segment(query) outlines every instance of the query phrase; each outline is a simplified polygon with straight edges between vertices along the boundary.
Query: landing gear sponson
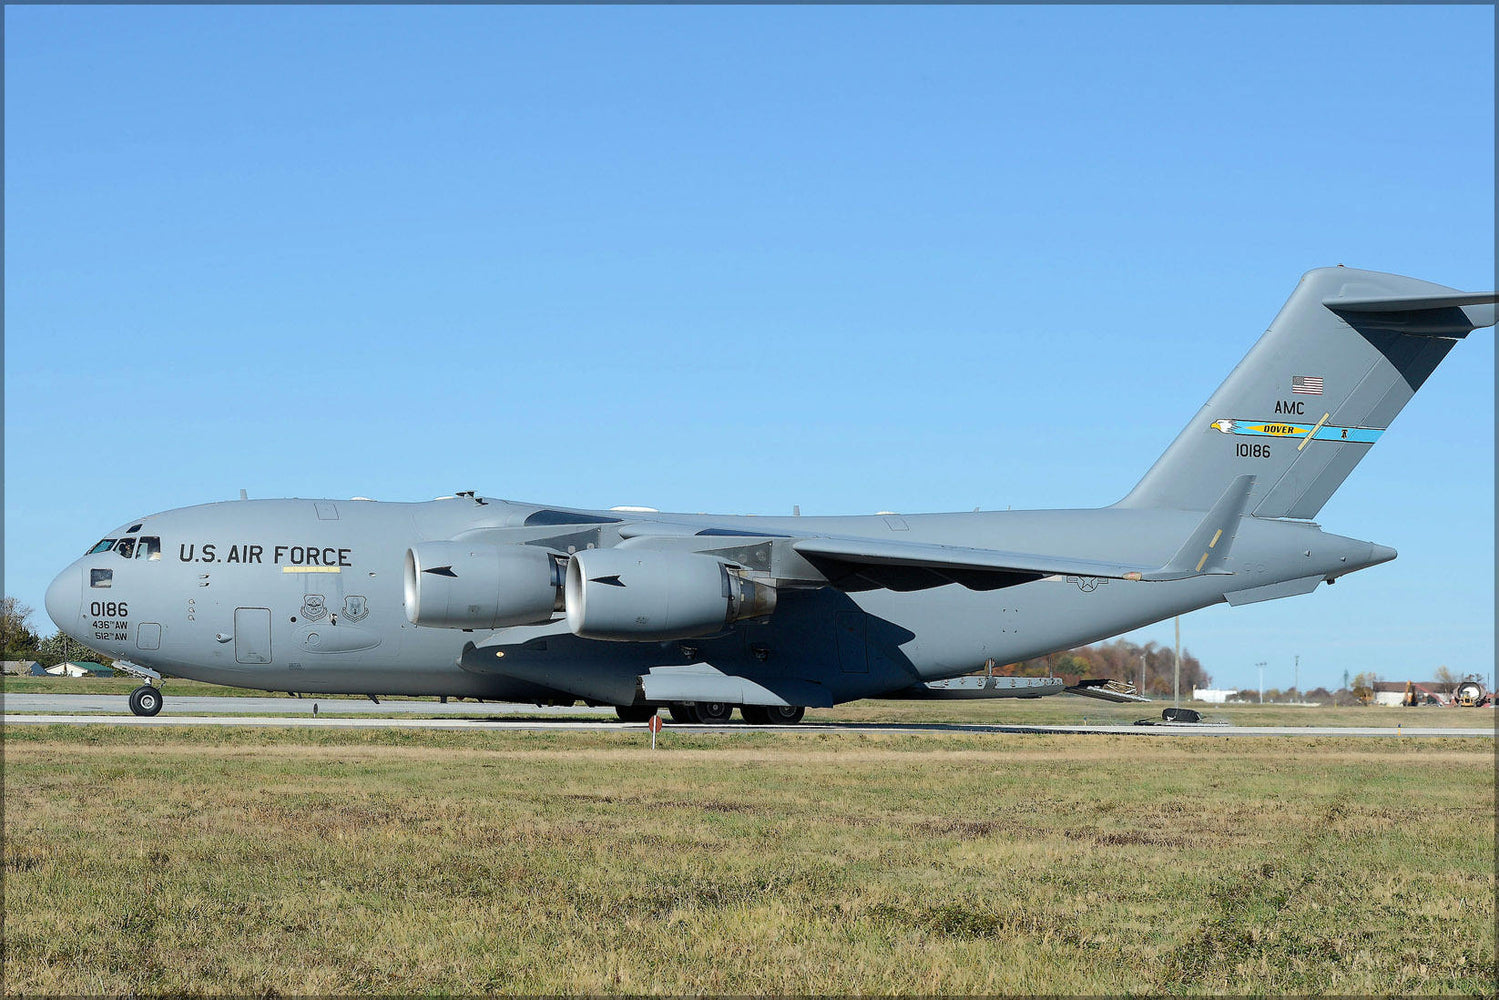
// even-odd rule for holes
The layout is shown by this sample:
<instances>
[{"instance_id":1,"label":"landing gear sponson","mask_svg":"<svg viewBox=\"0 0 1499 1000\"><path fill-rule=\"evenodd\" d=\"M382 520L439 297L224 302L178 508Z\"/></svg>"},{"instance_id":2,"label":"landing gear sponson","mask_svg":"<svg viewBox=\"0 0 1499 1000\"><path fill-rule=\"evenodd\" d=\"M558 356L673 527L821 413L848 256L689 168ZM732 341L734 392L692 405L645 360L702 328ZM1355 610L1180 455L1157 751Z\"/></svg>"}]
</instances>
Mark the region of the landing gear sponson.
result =
<instances>
[{"instance_id":1,"label":"landing gear sponson","mask_svg":"<svg viewBox=\"0 0 1499 1000\"><path fill-rule=\"evenodd\" d=\"M724 703L699 702L695 703L674 703L664 706L675 723L682 724L722 724L730 721L735 705ZM739 710L745 722L751 725L795 725L804 718L805 708L800 706L777 707L740 705ZM659 711L657 706L616 706L616 713L622 722L644 722Z\"/></svg>"}]
</instances>

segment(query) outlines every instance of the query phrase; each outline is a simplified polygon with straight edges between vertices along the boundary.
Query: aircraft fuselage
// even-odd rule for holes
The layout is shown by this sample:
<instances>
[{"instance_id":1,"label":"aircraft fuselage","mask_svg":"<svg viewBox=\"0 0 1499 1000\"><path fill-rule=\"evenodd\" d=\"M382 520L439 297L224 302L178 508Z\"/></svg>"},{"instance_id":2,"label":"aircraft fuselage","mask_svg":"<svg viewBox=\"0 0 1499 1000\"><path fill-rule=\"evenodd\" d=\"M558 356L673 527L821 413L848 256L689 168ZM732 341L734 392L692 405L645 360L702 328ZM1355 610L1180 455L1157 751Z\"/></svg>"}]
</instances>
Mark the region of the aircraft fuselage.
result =
<instances>
[{"instance_id":1,"label":"aircraft fuselage","mask_svg":"<svg viewBox=\"0 0 1499 1000\"><path fill-rule=\"evenodd\" d=\"M1202 512L1130 509L784 518L585 512L461 496L424 503L312 500L233 501L172 510L130 522L107 537L135 542L86 555L62 573L47 592L47 610L63 629L101 652L173 676L251 688L311 693L460 696L512 701L587 700L629 704L639 675L656 666L702 662L748 678L815 677L835 703L978 670L988 660L1007 663L1096 640L1224 600L1226 591L1254 600L1311 590L1319 582L1393 558L1392 550L1320 531L1314 524L1244 518L1224 575L1160 583L1061 575L994 590L972 590L953 584L906 592L881 588L847 592L830 586L783 589L774 614L724 627L718 634L682 640L621 642L580 639L555 626L500 665L482 646L495 631L422 627L407 620L402 562L409 547L427 541L480 536L505 543L543 542L559 551L618 545L621 527L659 520L678 532L700 525L760 535L818 533L1022 551L1042 550L1128 563L1149 560L1192 531Z\"/></svg>"}]
</instances>

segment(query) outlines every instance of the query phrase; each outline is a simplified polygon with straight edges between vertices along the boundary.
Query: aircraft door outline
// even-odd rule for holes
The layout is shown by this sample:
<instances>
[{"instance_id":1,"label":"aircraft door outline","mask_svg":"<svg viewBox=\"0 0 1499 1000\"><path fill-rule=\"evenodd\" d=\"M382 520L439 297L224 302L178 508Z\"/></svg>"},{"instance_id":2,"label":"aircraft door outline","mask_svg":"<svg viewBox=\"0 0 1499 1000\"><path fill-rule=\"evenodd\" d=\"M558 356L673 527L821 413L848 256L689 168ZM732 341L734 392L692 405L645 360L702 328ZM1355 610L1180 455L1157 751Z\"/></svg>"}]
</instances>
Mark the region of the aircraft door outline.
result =
<instances>
[{"instance_id":1,"label":"aircraft door outline","mask_svg":"<svg viewBox=\"0 0 1499 1000\"><path fill-rule=\"evenodd\" d=\"M234 615L235 662L242 664L259 665L272 663L271 632L271 611L266 608L236 608Z\"/></svg>"}]
</instances>

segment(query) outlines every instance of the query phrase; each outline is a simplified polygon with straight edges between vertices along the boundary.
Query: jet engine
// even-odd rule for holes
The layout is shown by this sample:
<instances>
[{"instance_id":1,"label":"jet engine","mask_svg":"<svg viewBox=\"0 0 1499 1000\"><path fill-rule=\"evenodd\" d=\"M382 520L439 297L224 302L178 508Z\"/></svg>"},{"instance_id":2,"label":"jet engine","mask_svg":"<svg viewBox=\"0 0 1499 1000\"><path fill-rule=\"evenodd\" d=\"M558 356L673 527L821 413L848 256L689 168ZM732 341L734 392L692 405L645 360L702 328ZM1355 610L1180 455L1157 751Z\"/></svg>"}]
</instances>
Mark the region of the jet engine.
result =
<instances>
[{"instance_id":1,"label":"jet engine","mask_svg":"<svg viewBox=\"0 0 1499 1000\"><path fill-rule=\"evenodd\" d=\"M775 609L776 591L772 586L747 579L727 563L705 554L609 548L581 551L571 556L567 566L565 592L566 615L570 629L581 638L626 641L678 639L713 634L736 620L768 615Z\"/></svg>"},{"instance_id":2,"label":"jet engine","mask_svg":"<svg viewBox=\"0 0 1499 1000\"><path fill-rule=\"evenodd\" d=\"M406 615L414 625L445 628L484 629L546 622L561 606L565 566L563 558L538 547L519 544L502 545L441 541L420 543L408 549L405 560L404 581Z\"/></svg>"}]
</instances>

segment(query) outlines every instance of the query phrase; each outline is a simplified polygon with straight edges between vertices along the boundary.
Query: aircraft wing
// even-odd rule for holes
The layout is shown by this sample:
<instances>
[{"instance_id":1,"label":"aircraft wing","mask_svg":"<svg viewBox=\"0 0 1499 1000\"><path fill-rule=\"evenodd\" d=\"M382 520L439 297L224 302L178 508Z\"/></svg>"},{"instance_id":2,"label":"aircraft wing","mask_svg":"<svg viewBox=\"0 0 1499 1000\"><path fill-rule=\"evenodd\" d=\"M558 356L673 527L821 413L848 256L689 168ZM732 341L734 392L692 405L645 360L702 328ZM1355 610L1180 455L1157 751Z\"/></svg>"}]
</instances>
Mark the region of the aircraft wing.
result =
<instances>
[{"instance_id":1,"label":"aircraft wing","mask_svg":"<svg viewBox=\"0 0 1499 1000\"><path fill-rule=\"evenodd\" d=\"M974 590L994 590L1054 575L1067 575L1142 580L1157 567L1082 559L883 539L819 536L793 540L790 547L828 577L830 582L847 589L884 588L907 592L955 582Z\"/></svg>"},{"instance_id":2,"label":"aircraft wing","mask_svg":"<svg viewBox=\"0 0 1499 1000\"><path fill-rule=\"evenodd\" d=\"M913 590L955 582L974 590L998 589L1054 575L1152 581L1179 580L1201 575L1230 575L1224 565L1255 476L1238 476L1169 561L1162 565L1140 565L1061 556L866 538L817 537L794 540L790 546L838 585L863 584L895 590Z\"/></svg>"}]
</instances>

